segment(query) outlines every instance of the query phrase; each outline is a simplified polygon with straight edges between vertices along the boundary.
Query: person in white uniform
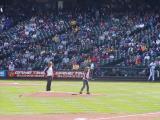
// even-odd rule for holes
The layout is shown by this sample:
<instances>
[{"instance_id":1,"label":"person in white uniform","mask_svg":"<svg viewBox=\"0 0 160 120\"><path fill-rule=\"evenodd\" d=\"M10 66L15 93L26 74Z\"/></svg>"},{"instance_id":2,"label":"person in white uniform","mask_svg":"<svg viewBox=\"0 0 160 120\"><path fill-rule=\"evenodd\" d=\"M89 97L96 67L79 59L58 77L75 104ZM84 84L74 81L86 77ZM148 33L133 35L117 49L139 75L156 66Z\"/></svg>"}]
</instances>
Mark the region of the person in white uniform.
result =
<instances>
[{"instance_id":1,"label":"person in white uniform","mask_svg":"<svg viewBox=\"0 0 160 120\"><path fill-rule=\"evenodd\" d=\"M44 71L46 75L47 79L46 91L51 91L51 84L53 77L53 64L54 63L50 62L48 63L48 67L46 67Z\"/></svg>"},{"instance_id":2,"label":"person in white uniform","mask_svg":"<svg viewBox=\"0 0 160 120\"><path fill-rule=\"evenodd\" d=\"M8 71L14 71L15 70L15 66L12 61L9 65L8 69L10 70Z\"/></svg>"},{"instance_id":3,"label":"person in white uniform","mask_svg":"<svg viewBox=\"0 0 160 120\"><path fill-rule=\"evenodd\" d=\"M90 66L91 72L90 70L91 75L91 79L94 80L93 75L94 77L94 72L95 66L93 62L92 62Z\"/></svg>"},{"instance_id":4,"label":"person in white uniform","mask_svg":"<svg viewBox=\"0 0 160 120\"><path fill-rule=\"evenodd\" d=\"M152 61L149 66L150 70L150 75L149 73L148 82L152 77L152 81L156 80L155 79L155 73L156 63L153 61Z\"/></svg>"}]
</instances>

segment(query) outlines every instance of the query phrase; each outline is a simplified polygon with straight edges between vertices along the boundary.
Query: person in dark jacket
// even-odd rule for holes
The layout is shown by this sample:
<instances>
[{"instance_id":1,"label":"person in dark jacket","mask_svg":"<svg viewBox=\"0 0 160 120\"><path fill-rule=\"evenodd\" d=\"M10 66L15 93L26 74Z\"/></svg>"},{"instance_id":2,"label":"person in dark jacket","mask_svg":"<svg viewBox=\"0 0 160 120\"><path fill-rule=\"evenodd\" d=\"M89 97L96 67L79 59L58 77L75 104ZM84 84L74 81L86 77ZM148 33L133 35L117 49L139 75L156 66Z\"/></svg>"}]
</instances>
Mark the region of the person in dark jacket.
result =
<instances>
[{"instance_id":1,"label":"person in dark jacket","mask_svg":"<svg viewBox=\"0 0 160 120\"><path fill-rule=\"evenodd\" d=\"M84 71L83 78L83 85L80 91L80 94L82 94L84 89L85 89L86 86L87 89L87 94L90 94L89 88L89 84L90 74L90 68L88 67L86 67Z\"/></svg>"}]
</instances>

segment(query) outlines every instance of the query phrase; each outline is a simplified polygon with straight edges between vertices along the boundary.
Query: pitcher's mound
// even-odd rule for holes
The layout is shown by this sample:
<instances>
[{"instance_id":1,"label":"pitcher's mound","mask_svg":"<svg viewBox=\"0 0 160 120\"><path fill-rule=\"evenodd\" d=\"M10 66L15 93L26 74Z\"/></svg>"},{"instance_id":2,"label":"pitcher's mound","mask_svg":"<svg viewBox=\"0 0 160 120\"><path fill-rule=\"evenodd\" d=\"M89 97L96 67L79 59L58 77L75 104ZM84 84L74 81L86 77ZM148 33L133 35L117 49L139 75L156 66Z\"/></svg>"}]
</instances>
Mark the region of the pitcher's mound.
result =
<instances>
[{"instance_id":1,"label":"pitcher's mound","mask_svg":"<svg viewBox=\"0 0 160 120\"><path fill-rule=\"evenodd\" d=\"M84 96L88 97L93 96L100 96L100 94L84 94L86 93L82 94L81 94L73 92L56 92L51 91L47 92L41 92L31 93L27 94L19 95L19 97L25 96L36 97L73 97Z\"/></svg>"}]
</instances>

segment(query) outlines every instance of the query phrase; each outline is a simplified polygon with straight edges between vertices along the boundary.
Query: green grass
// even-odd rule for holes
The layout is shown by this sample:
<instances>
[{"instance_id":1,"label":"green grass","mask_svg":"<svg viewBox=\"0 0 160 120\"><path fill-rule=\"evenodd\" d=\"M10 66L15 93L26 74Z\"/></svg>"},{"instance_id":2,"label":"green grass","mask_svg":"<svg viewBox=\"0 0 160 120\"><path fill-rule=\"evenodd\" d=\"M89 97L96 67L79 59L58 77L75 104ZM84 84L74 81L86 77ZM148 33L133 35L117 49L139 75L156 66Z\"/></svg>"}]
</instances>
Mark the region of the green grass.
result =
<instances>
[{"instance_id":1,"label":"green grass","mask_svg":"<svg viewBox=\"0 0 160 120\"><path fill-rule=\"evenodd\" d=\"M35 92L39 92L45 90L46 81L21 81L1 80L0 82L12 82L10 83L16 82L24 84L39 84L39 86L0 86L0 115L27 114L41 114L64 113L102 113L138 113L155 112L160 111L160 83L130 82L97 82L91 81L90 84L91 93L97 93L104 94L100 96L86 97L68 97L64 98L60 97L43 97L45 98L39 97L19 97L20 94L30 93ZM81 81L77 82L65 81L52 81L52 90L56 91L73 92L79 92L82 83Z\"/></svg>"}]
</instances>

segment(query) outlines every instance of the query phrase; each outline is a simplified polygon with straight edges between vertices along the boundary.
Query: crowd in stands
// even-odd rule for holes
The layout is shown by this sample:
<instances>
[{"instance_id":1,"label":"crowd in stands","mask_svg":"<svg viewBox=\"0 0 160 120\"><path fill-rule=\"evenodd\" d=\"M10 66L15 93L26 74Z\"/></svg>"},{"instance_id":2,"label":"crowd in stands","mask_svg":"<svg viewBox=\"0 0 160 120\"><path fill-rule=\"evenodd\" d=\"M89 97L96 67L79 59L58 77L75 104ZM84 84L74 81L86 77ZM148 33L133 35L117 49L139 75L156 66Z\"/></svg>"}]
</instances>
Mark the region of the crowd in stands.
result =
<instances>
[{"instance_id":1,"label":"crowd in stands","mask_svg":"<svg viewBox=\"0 0 160 120\"><path fill-rule=\"evenodd\" d=\"M25 8L21 6L21 5L17 3L16 5L16 3L13 5L8 5L4 7L2 6L0 6L0 33L4 32L5 31L6 31L12 27L14 27L14 25L20 23L18 22L23 21L27 19L31 16L31 12L30 14L27 12L25 12ZM22 7L23 9L20 8Z\"/></svg>"},{"instance_id":2,"label":"crowd in stands","mask_svg":"<svg viewBox=\"0 0 160 120\"><path fill-rule=\"evenodd\" d=\"M143 11L138 13L134 11L129 13L125 12L119 13L118 12L112 13L108 13L107 9L102 8L100 9L89 9L85 11L82 11L78 9L75 11L60 11L56 13L41 14L37 14L26 20L13 25L14 21L10 18L6 16L2 15L0 19L0 69L7 69L7 66L12 62L17 70L43 70L47 62L53 61L56 69L60 70L67 69L82 69L86 66L93 64L97 67L104 67L113 63L118 66L141 66L145 67L149 64L151 60L157 60L157 62L160 66L160 59L158 58L160 55L160 17L158 12L153 11L147 12Z\"/></svg>"}]
</instances>

